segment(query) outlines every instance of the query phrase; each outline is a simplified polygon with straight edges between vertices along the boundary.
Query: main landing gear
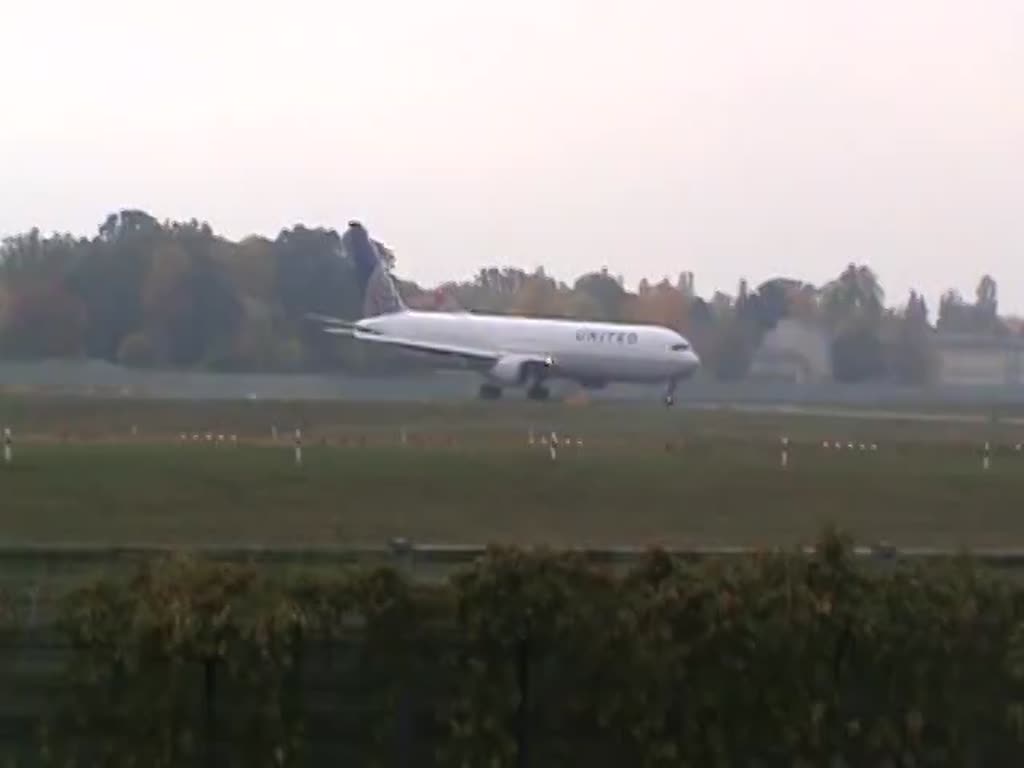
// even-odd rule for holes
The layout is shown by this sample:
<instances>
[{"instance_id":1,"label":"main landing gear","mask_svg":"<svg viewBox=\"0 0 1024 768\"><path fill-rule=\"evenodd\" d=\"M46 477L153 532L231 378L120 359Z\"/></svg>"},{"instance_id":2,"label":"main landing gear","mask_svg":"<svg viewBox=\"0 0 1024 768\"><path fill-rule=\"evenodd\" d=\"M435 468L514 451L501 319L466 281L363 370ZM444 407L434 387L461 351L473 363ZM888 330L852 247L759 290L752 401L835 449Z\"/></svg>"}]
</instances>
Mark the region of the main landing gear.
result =
<instances>
[{"instance_id":1,"label":"main landing gear","mask_svg":"<svg viewBox=\"0 0 1024 768\"><path fill-rule=\"evenodd\" d=\"M493 384L485 383L480 386L479 391L479 399L491 401L497 400L502 397L502 388ZM526 394L529 399L535 401L547 401L550 396L550 391L545 387L538 384L534 384L528 388Z\"/></svg>"},{"instance_id":2,"label":"main landing gear","mask_svg":"<svg viewBox=\"0 0 1024 768\"><path fill-rule=\"evenodd\" d=\"M499 387L492 384L485 383L480 386L479 395L482 400L496 400L501 398L502 394L502 389Z\"/></svg>"},{"instance_id":3,"label":"main landing gear","mask_svg":"<svg viewBox=\"0 0 1024 768\"><path fill-rule=\"evenodd\" d=\"M531 362L523 366L524 383L528 384L526 393L528 398L533 401L544 401L548 400L550 394L548 388L544 386L545 379L551 364L551 360L549 357L547 363L543 365Z\"/></svg>"},{"instance_id":4,"label":"main landing gear","mask_svg":"<svg viewBox=\"0 0 1024 768\"><path fill-rule=\"evenodd\" d=\"M538 383L531 386L527 391L527 395L530 400L539 401L544 401L548 399L550 394L549 390L545 387Z\"/></svg>"}]
</instances>

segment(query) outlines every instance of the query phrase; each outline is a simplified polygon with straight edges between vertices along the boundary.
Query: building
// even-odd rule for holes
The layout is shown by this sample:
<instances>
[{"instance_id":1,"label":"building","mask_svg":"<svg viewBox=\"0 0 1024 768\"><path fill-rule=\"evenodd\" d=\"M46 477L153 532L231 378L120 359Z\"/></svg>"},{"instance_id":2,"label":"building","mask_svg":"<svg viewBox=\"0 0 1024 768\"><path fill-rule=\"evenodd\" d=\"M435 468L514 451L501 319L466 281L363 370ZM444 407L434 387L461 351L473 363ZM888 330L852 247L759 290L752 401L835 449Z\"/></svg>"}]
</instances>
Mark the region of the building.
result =
<instances>
[{"instance_id":1,"label":"building","mask_svg":"<svg viewBox=\"0 0 1024 768\"><path fill-rule=\"evenodd\" d=\"M939 360L938 383L948 386L979 386L1002 387L1024 385L1024 338L1017 336L1002 336L940 333L935 336L936 348Z\"/></svg>"},{"instance_id":2,"label":"building","mask_svg":"<svg viewBox=\"0 0 1024 768\"><path fill-rule=\"evenodd\" d=\"M830 379L832 371L830 342L827 335L822 329L793 318L785 318L766 334L752 361L750 377L756 378L789 381L795 383L811 383Z\"/></svg>"}]
</instances>

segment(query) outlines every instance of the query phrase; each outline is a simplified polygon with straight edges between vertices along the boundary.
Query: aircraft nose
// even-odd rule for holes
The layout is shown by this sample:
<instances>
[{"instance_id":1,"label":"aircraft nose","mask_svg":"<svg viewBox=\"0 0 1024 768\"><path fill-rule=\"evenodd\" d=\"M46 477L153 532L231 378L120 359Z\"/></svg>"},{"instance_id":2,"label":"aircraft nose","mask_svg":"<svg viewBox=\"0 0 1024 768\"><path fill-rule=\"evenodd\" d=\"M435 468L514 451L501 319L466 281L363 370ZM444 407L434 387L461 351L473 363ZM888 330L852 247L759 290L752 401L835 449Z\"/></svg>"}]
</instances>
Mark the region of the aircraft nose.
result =
<instances>
[{"instance_id":1,"label":"aircraft nose","mask_svg":"<svg viewBox=\"0 0 1024 768\"><path fill-rule=\"evenodd\" d=\"M681 361L682 375L687 378L693 376L699 370L701 363L699 356L694 351L690 350L685 353Z\"/></svg>"}]
</instances>

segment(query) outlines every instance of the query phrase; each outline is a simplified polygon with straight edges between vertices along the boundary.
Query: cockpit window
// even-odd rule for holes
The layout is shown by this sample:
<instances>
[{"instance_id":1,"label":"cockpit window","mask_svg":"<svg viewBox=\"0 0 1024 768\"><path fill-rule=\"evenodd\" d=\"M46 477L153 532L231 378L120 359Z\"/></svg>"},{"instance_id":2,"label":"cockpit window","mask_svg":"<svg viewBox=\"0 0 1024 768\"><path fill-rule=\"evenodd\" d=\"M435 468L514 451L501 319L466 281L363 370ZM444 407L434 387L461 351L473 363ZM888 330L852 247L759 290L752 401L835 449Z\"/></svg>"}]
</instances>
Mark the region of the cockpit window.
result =
<instances>
[{"instance_id":1,"label":"cockpit window","mask_svg":"<svg viewBox=\"0 0 1024 768\"><path fill-rule=\"evenodd\" d=\"M674 344L671 346L671 350L676 351L690 351L690 344L686 342L682 342L680 343Z\"/></svg>"}]
</instances>

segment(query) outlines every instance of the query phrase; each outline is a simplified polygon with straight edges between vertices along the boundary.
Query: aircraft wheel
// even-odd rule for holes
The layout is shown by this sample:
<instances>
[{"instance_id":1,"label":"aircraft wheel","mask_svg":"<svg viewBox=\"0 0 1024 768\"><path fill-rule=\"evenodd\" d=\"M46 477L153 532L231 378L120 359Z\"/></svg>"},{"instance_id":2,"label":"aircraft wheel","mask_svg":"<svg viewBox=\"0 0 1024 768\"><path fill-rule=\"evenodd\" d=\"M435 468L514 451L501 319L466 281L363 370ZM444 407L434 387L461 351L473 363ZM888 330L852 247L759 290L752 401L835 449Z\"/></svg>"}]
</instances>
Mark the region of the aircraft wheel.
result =
<instances>
[{"instance_id":1,"label":"aircraft wheel","mask_svg":"<svg viewBox=\"0 0 1024 768\"><path fill-rule=\"evenodd\" d=\"M674 403L674 395L676 387L676 380L670 380L667 387L664 399L664 403L666 407L671 407Z\"/></svg>"},{"instance_id":2,"label":"aircraft wheel","mask_svg":"<svg viewBox=\"0 0 1024 768\"><path fill-rule=\"evenodd\" d=\"M545 387L539 385L535 385L528 390L527 394L530 400L543 401L548 399L550 394L549 390Z\"/></svg>"},{"instance_id":3,"label":"aircraft wheel","mask_svg":"<svg viewBox=\"0 0 1024 768\"><path fill-rule=\"evenodd\" d=\"M501 388L491 384L483 384L480 388L479 395L482 400L496 400L500 398L502 394Z\"/></svg>"}]
</instances>

